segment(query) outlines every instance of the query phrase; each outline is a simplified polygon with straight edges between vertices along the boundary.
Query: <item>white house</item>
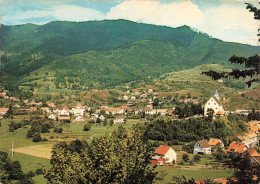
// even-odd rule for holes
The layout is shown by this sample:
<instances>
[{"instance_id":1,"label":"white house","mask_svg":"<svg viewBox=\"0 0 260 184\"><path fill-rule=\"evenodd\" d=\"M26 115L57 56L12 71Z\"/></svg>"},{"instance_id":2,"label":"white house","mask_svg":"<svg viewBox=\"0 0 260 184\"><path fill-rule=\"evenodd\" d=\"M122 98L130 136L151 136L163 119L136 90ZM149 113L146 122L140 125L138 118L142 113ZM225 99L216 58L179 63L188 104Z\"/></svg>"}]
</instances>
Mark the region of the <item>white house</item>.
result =
<instances>
[{"instance_id":1,"label":"white house","mask_svg":"<svg viewBox=\"0 0 260 184\"><path fill-rule=\"evenodd\" d=\"M152 109L151 107L146 107L144 108L145 114L149 114L152 115L156 114L156 109Z\"/></svg>"},{"instance_id":2,"label":"white house","mask_svg":"<svg viewBox=\"0 0 260 184\"><path fill-rule=\"evenodd\" d=\"M193 154L211 154L211 147L207 141L198 141L194 146Z\"/></svg>"},{"instance_id":3,"label":"white house","mask_svg":"<svg viewBox=\"0 0 260 184\"><path fill-rule=\"evenodd\" d=\"M204 106L204 116L207 116L207 113L208 109L213 109L214 111L214 115L218 114L217 113L219 114L224 113L224 109L222 104L221 103L221 99L217 91L216 89L216 91L213 97L212 97L208 100Z\"/></svg>"},{"instance_id":4,"label":"white house","mask_svg":"<svg viewBox=\"0 0 260 184\"><path fill-rule=\"evenodd\" d=\"M57 120L57 117L53 114L52 114L47 118L50 119L51 119L55 121Z\"/></svg>"},{"instance_id":5,"label":"white house","mask_svg":"<svg viewBox=\"0 0 260 184\"><path fill-rule=\"evenodd\" d=\"M80 104L77 104L74 108L73 107L71 111L74 115L75 116L83 116L84 114L85 108L82 108L84 107Z\"/></svg>"},{"instance_id":6,"label":"white house","mask_svg":"<svg viewBox=\"0 0 260 184\"><path fill-rule=\"evenodd\" d=\"M85 121L84 117L80 115L72 122L76 123L80 123Z\"/></svg>"},{"instance_id":7,"label":"white house","mask_svg":"<svg viewBox=\"0 0 260 184\"><path fill-rule=\"evenodd\" d=\"M125 119L125 116L116 116L114 120L114 124L123 123L124 123Z\"/></svg>"},{"instance_id":8,"label":"white house","mask_svg":"<svg viewBox=\"0 0 260 184\"><path fill-rule=\"evenodd\" d=\"M152 158L151 162L153 165L157 165L172 164L172 163L177 161L177 153L172 148L168 146L160 145L160 147L155 151L155 155Z\"/></svg>"}]
</instances>

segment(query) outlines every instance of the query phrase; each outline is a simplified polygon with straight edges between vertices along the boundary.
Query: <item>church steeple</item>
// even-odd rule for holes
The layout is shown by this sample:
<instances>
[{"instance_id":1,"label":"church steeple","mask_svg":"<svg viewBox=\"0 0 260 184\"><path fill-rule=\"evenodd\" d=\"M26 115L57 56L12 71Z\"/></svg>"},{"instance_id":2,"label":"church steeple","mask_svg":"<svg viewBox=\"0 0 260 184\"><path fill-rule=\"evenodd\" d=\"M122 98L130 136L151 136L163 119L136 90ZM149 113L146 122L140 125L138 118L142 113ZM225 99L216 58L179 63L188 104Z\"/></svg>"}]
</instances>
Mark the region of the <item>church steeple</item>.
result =
<instances>
[{"instance_id":1,"label":"church steeple","mask_svg":"<svg viewBox=\"0 0 260 184\"><path fill-rule=\"evenodd\" d=\"M218 93L217 88L214 95L214 97L216 97L219 101L220 99L220 97Z\"/></svg>"}]
</instances>

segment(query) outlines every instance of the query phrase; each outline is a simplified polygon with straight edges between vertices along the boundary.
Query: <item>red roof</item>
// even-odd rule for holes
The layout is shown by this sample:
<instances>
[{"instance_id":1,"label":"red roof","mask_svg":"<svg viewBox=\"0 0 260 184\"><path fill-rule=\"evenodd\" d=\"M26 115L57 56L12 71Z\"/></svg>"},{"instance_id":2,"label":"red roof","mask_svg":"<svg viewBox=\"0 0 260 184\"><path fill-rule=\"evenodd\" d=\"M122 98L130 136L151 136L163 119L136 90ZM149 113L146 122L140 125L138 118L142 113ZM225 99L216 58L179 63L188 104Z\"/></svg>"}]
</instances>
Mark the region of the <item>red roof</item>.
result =
<instances>
[{"instance_id":1,"label":"red roof","mask_svg":"<svg viewBox=\"0 0 260 184\"><path fill-rule=\"evenodd\" d=\"M223 115L225 114L221 111L219 111L215 114L218 115Z\"/></svg>"},{"instance_id":2,"label":"red roof","mask_svg":"<svg viewBox=\"0 0 260 184\"><path fill-rule=\"evenodd\" d=\"M234 149L235 152L242 153L242 152L245 148L247 146L243 143L238 143L235 141L233 141L230 145L227 151L228 152L232 152Z\"/></svg>"},{"instance_id":3,"label":"red roof","mask_svg":"<svg viewBox=\"0 0 260 184\"><path fill-rule=\"evenodd\" d=\"M252 148L248 148L246 151L248 152L250 156L260 156L260 155L256 150Z\"/></svg>"},{"instance_id":4,"label":"red roof","mask_svg":"<svg viewBox=\"0 0 260 184\"><path fill-rule=\"evenodd\" d=\"M169 146L160 145L160 146L155 152L155 154L165 155L168 151L170 148Z\"/></svg>"}]
</instances>

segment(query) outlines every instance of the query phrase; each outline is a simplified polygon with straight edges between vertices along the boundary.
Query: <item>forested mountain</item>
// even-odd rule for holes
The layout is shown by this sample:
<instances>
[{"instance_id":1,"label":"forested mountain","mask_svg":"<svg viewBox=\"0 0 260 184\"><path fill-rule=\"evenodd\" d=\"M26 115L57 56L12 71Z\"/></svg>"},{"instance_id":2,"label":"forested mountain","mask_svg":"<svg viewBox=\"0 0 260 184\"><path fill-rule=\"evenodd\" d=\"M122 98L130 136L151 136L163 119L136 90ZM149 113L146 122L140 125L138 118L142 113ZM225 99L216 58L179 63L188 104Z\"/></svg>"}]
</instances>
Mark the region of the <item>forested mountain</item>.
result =
<instances>
[{"instance_id":1,"label":"forested mountain","mask_svg":"<svg viewBox=\"0 0 260 184\"><path fill-rule=\"evenodd\" d=\"M103 21L75 22L63 22L57 21L42 25L24 24L26 25L8 26L2 25L1 32L2 38L1 42L2 48L2 75L6 74L18 77L18 81L27 82L29 73L31 81L42 71L50 73L56 83L56 88L61 83L68 83L63 80L77 81L77 85L111 86L154 75L158 75L169 72L189 68L203 64L212 63L225 63L232 55L245 56L255 55L260 48L236 43L228 43L211 37L206 34L197 32L186 26L174 28L144 24L123 20L105 20Z\"/></svg>"}]
</instances>

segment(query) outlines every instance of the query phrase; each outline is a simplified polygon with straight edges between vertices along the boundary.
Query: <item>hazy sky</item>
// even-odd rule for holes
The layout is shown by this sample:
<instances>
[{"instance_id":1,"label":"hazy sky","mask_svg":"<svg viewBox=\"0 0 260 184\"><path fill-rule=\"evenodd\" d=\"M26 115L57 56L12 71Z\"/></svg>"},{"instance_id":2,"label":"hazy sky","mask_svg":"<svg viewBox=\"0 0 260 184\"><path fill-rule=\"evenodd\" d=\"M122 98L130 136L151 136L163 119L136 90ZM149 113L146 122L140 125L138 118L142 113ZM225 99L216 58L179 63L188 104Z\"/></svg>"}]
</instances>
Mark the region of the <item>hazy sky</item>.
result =
<instances>
[{"instance_id":1,"label":"hazy sky","mask_svg":"<svg viewBox=\"0 0 260 184\"><path fill-rule=\"evenodd\" d=\"M24 23L44 24L54 20L71 21L85 21L92 20L115 19L127 19L133 21L173 27L178 27L184 25L190 26L217 38L227 41L245 43L253 45L258 45L257 38L257 30L260 26L259 21L253 19L253 13L247 11L244 2L249 2L259 7L258 0L101 0L16 0L2 0L1 3L2 24L9 25L26 24Z\"/></svg>"}]
</instances>

